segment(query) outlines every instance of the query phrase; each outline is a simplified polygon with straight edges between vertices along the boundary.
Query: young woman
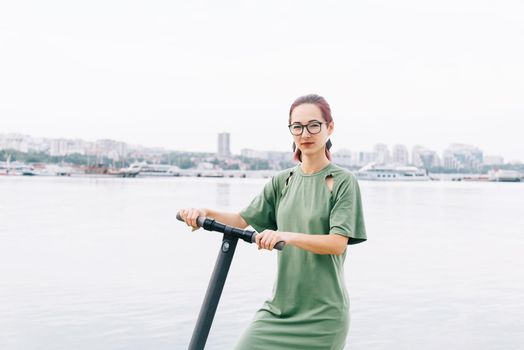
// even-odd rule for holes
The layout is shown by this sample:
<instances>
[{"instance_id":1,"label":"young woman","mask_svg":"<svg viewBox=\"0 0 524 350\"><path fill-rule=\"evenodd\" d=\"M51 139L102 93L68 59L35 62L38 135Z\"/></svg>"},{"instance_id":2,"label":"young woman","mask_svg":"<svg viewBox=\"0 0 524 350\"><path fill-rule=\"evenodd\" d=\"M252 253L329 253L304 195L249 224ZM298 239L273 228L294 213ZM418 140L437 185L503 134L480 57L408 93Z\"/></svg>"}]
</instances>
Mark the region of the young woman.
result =
<instances>
[{"instance_id":1,"label":"young woman","mask_svg":"<svg viewBox=\"0 0 524 350\"><path fill-rule=\"evenodd\" d=\"M196 218L201 215L213 218L229 225L244 228L250 225L260 233L256 240L259 249L272 250L277 242L282 241L287 244L278 256L278 273L272 297L263 304L236 346L238 350L343 349L349 326L349 301L345 285L343 264L345 259L347 245L366 241L366 236L359 188L356 178L349 172L332 164L329 149L331 144L329 138L334 129L330 108L325 99L317 95L307 95L298 98L291 106L289 116L289 128L293 137L294 158L300 163L296 167L280 172L265 186L261 194L239 213L224 213L206 209L183 209L180 214L187 224L197 228Z\"/></svg>"}]
</instances>

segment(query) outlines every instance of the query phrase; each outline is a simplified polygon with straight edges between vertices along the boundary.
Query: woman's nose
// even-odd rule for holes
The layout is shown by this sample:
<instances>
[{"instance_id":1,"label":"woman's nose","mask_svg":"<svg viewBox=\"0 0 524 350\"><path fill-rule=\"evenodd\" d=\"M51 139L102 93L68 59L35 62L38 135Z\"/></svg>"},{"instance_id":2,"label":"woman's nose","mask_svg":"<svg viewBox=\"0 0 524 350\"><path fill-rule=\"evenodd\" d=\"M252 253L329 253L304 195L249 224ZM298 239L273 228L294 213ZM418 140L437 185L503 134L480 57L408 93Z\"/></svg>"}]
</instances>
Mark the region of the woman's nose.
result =
<instances>
[{"instance_id":1,"label":"woman's nose","mask_svg":"<svg viewBox=\"0 0 524 350\"><path fill-rule=\"evenodd\" d=\"M311 134L305 126L303 129L302 135L300 136L305 137L310 137L311 135Z\"/></svg>"}]
</instances>

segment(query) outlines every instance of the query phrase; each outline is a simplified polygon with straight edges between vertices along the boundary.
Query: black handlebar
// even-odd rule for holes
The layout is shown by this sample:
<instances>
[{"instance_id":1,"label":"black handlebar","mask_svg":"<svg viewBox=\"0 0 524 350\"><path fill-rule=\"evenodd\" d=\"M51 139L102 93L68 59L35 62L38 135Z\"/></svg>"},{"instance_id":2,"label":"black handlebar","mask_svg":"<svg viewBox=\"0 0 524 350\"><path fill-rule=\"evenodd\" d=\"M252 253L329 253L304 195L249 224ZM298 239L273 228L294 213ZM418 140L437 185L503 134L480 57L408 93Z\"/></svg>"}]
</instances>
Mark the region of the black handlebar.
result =
<instances>
[{"instance_id":1,"label":"black handlebar","mask_svg":"<svg viewBox=\"0 0 524 350\"><path fill-rule=\"evenodd\" d=\"M197 217L197 222L198 226L203 228L209 231L215 231L220 232L233 237L239 238L249 243L253 243L256 241L255 239L258 233L254 231L250 230L242 230L242 229L226 225L215 220L201 216ZM275 244L274 249L281 250L285 247L285 242L281 241ZM176 218L180 221L184 221L180 215L180 213L177 213Z\"/></svg>"}]
</instances>

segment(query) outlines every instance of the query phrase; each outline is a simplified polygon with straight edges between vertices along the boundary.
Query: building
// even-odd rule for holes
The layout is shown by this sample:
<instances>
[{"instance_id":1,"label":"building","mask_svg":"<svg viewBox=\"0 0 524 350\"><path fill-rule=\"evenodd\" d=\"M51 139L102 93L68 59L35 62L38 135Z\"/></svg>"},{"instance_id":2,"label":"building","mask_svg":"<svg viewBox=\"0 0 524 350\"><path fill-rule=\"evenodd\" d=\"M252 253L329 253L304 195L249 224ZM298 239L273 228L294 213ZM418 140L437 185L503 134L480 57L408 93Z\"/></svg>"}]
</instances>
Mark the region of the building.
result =
<instances>
[{"instance_id":1,"label":"building","mask_svg":"<svg viewBox=\"0 0 524 350\"><path fill-rule=\"evenodd\" d=\"M349 166L356 165L354 159L353 160L354 156L353 154L350 150L344 149L342 149L332 154L332 159L334 163L339 165L348 167Z\"/></svg>"},{"instance_id":2,"label":"building","mask_svg":"<svg viewBox=\"0 0 524 350\"><path fill-rule=\"evenodd\" d=\"M27 153L29 149L29 137L25 135L17 134L2 134L0 137L0 149L11 150Z\"/></svg>"},{"instance_id":3,"label":"building","mask_svg":"<svg viewBox=\"0 0 524 350\"><path fill-rule=\"evenodd\" d=\"M417 167L429 168L433 168L441 166L441 161L436 151L431 150L419 145L415 145L412 150L412 159L411 164Z\"/></svg>"},{"instance_id":4,"label":"building","mask_svg":"<svg viewBox=\"0 0 524 350\"><path fill-rule=\"evenodd\" d=\"M251 158L268 159L268 152L266 151L261 151L250 149L241 149L241 156L247 158Z\"/></svg>"},{"instance_id":5,"label":"building","mask_svg":"<svg viewBox=\"0 0 524 350\"><path fill-rule=\"evenodd\" d=\"M398 144L393 147L393 150L392 161L397 164L402 165L408 165L409 161L409 155L408 150L406 146L401 144Z\"/></svg>"},{"instance_id":6,"label":"building","mask_svg":"<svg viewBox=\"0 0 524 350\"><path fill-rule=\"evenodd\" d=\"M218 157L227 157L231 156L230 145L230 134L226 132L224 132L218 134Z\"/></svg>"},{"instance_id":7,"label":"building","mask_svg":"<svg viewBox=\"0 0 524 350\"><path fill-rule=\"evenodd\" d=\"M117 161L121 161L127 158L129 152L128 147L126 143L113 140L109 139L100 139L95 142L90 148L90 155L94 147L94 154L98 157L106 157L112 160Z\"/></svg>"},{"instance_id":8,"label":"building","mask_svg":"<svg viewBox=\"0 0 524 350\"><path fill-rule=\"evenodd\" d=\"M377 153L375 152L358 151L353 153L352 164L353 165L359 166L363 166L368 164L372 162L376 162L377 160Z\"/></svg>"},{"instance_id":9,"label":"building","mask_svg":"<svg viewBox=\"0 0 524 350\"><path fill-rule=\"evenodd\" d=\"M473 170L478 171L482 167L483 161L483 152L478 148L470 145L458 144L452 144L444 151L443 156L443 164L445 168L459 170Z\"/></svg>"},{"instance_id":10,"label":"building","mask_svg":"<svg viewBox=\"0 0 524 350\"><path fill-rule=\"evenodd\" d=\"M391 158L390 156L390 152L388 146L384 144L376 144L374 147L374 152L376 155L376 162L379 164L386 164L390 163Z\"/></svg>"},{"instance_id":11,"label":"building","mask_svg":"<svg viewBox=\"0 0 524 350\"><path fill-rule=\"evenodd\" d=\"M261 159L269 161L270 165L273 169L279 169L279 162L290 162L293 158L293 154L291 151L287 152L275 151L262 151L250 149L241 149L241 156L247 158L257 159Z\"/></svg>"}]
</instances>

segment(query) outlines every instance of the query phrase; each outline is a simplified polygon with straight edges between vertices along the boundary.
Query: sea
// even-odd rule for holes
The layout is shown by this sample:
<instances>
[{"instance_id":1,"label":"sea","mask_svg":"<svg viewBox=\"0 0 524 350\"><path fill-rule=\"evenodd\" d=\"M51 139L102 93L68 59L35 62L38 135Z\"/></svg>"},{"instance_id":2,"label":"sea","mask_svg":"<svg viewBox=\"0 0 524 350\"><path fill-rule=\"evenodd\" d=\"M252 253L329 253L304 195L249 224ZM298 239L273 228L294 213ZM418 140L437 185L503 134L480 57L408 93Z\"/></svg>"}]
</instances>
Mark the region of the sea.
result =
<instances>
[{"instance_id":1,"label":"sea","mask_svg":"<svg viewBox=\"0 0 524 350\"><path fill-rule=\"evenodd\" d=\"M177 210L188 207L204 207L233 212L241 210L260 192L268 178L186 178L18 177L0 177L0 350L49 350L186 349L221 245L221 234L202 230L192 231L176 219ZM368 182L360 181L368 241L348 247L345 265L346 282L350 297L351 322L346 349L357 350L524 349L524 183L453 182L449 181L412 182ZM240 240L205 349L232 349L256 311L271 294L276 271L276 251L258 251L254 245Z\"/></svg>"}]
</instances>

